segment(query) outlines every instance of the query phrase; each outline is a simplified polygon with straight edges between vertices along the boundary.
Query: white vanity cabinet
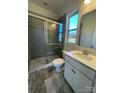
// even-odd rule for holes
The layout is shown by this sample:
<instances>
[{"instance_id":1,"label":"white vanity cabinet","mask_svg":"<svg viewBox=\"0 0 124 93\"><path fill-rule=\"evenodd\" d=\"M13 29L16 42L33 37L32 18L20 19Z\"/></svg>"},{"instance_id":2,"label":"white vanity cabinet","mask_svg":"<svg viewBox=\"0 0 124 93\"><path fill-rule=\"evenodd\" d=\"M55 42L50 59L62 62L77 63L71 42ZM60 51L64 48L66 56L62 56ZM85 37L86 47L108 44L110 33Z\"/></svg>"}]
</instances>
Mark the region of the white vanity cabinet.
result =
<instances>
[{"instance_id":1,"label":"white vanity cabinet","mask_svg":"<svg viewBox=\"0 0 124 93\"><path fill-rule=\"evenodd\" d=\"M80 72L68 63L66 63L65 66L65 71L64 75L66 79L72 88L74 89L75 93L90 93L91 91L91 89L88 89L92 87L92 81L90 80Z\"/></svg>"},{"instance_id":2,"label":"white vanity cabinet","mask_svg":"<svg viewBox=\"0 0 124 93\"><path fill-rule=\"evenodd\" d=\"M95 76L95 71L94 71L87 67L82 64L81 64L72 58L66 55L64 55L65 62L66 60L65 67L64 76L67 81L72 88L75 92L76 93L91 93L92 89L91 89L93 85L93 83Z\"/></svg>"}]
</instances>

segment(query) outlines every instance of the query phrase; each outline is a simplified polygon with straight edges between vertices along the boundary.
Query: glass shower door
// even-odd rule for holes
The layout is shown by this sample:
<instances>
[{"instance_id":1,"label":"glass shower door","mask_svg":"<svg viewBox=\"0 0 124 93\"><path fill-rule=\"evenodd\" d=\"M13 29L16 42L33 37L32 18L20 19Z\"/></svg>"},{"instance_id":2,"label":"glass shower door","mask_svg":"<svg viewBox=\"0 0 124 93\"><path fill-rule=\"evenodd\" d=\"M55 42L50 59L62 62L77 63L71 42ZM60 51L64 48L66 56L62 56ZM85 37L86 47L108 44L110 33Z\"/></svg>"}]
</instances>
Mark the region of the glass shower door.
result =
<instances>
[{"instance_id":1,"label":"glass shower door","mask_svg":"<svg viewBox=\"0 0 124 93\"><path fill-rule=\"evenodd\" d=\"M30 16L28 16L28 47L29 51L28 49L29 54L28 52L29 59L33 59L40 58L45 56L45 48L44 50L45 46L45 42L44 31L44 20L41 20L41 19Z\"/></svg>"},{"instance_id":2,"label":"glass shower door","mask_svg":"<svg viewBox=\"0 0 124 93\"><path fill-rule=\"evenodd\" d=\"M45 25L46 31L46 37L45 35L46 39L46 55L49 55L47 56L51 55L55 55L60 56L61 51L61 47L62 35L62 24L55 23L49 22L46 21L46 27Z\"/></svg>"}]
</instances>

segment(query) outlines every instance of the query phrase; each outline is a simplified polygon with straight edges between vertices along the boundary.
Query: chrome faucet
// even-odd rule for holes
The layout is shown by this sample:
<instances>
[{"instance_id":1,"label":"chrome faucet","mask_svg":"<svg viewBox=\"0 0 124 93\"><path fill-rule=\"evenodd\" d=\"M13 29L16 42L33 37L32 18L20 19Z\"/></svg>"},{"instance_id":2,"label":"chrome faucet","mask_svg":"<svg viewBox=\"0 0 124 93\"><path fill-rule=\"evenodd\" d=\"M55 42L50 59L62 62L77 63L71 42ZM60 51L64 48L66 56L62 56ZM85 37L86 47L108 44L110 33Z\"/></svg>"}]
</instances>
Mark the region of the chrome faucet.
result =
<instances>
[{"instance_id":1,"label":"chrome faucet","mask_svg":"<svg viewBox=\"0 0 124 93\"><path fill-rule=\"evenodd\" d=\"M83 54L88 55L89 53L86 49L85 51L84 49Z\"/></svg>"}]
</instances>

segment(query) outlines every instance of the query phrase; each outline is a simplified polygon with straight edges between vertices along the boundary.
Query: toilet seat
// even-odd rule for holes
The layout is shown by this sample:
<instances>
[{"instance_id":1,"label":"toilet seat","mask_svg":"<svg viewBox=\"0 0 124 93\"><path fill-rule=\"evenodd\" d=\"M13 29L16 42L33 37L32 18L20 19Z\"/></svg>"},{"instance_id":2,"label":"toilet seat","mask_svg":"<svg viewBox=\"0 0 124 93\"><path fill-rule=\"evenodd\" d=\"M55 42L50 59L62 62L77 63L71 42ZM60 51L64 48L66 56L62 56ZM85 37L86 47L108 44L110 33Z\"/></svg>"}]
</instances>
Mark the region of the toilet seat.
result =
<instances>
[{"instance_id":1,"label":"toilet seat","mask_svg":"<svg viewBox=\"0 0 124 93\"><path fill-rule=\"evenodd\" d=\"M64 65L63 64L65 63L63 59L62 58L58 58L54 60L52 61L54 62L52 62L54 66Z\"/></svg>"},{"instance_id":2,"label":"toilet seat","mask_svg":"<svg viewBox=\"0 0 124 93\"><path fill-rule=\"evenodd\" d=\"M65 63L63 59L62 58L58 58L52 61L54 62L52 62L53 66L56 68L56 72L61 72L61 66Z\"/></svg>"}]
</instances>

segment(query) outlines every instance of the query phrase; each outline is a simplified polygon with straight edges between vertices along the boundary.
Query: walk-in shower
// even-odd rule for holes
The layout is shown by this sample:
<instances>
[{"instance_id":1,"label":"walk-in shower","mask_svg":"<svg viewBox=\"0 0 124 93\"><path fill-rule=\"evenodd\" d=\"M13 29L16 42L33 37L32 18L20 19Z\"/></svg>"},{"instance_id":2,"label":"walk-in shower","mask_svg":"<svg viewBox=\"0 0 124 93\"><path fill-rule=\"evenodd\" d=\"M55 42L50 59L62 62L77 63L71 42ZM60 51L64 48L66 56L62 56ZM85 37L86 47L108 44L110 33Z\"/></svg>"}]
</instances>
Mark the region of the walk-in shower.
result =
<instances>
[{"instance_id":1,"label":"walk-in shower","mask_svg":"<svg viewBox=\"0 0 124 93\"><path fill-rule=\"evenodd\" d=\"M62 54L62 26L64 26L60 23L53 21L49 19L46 19L40 16L35 14L29 13L28 18L28 49L29 65L30 65L31 60L39 59L44 62L45 60L45 63L48 63L57 57L60 57Z\"/></svg>"}]
</instances>

